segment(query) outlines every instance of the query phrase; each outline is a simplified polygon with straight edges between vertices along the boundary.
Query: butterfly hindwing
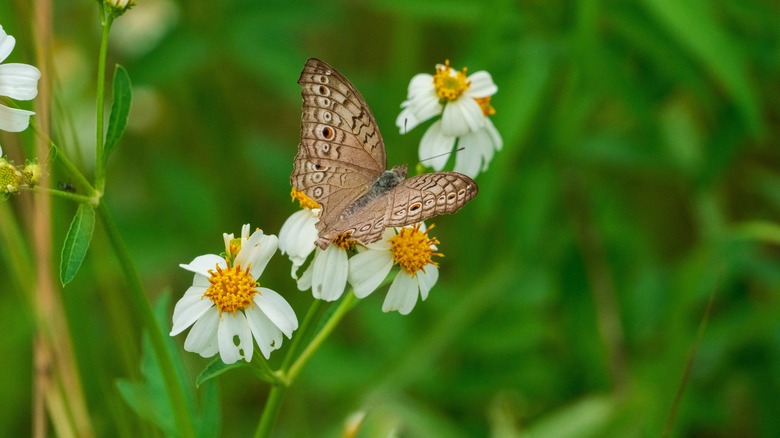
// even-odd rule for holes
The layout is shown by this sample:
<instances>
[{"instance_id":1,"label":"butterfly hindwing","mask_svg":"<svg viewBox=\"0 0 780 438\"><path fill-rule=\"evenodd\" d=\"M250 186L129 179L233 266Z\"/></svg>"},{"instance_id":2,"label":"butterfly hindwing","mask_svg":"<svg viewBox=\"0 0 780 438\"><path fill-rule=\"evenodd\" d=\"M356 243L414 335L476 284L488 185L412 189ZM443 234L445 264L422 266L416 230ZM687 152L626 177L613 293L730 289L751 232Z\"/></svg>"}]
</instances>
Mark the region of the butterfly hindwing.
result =
<instances>
[{"instance_id":1,"label":"butterfly hindwing","mask_svg":"<svg viewBox=\"0 0 780 438\"><path fill-rule=\"evenodd\" d=\"M366 205L354 214L341 219L332 225L331 229L320 235L318 244L327 245L340 234L349 233L350 237L365 244L374 242L380 238L385 228L392 226L399 227L414 224L438 215L454 213L477 195L479 186L469 177L455 172L437 172L420 175L404 180L397 186L391 189Z\"/></svg>"}]
</instances>

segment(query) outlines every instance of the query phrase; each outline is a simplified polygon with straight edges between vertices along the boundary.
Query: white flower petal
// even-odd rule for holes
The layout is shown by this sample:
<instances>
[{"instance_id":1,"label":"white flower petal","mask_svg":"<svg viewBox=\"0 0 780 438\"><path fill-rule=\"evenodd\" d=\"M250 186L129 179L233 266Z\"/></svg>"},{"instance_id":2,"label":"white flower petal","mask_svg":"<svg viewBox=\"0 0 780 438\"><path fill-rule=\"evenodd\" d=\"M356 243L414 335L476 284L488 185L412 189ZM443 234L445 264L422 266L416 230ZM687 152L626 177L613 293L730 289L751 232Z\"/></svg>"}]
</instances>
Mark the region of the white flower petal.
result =
<instances>
[{"instance_id":1,"label":"white flower petal","mask_svg":"<svg viewBox=\"0 0 780 438\"><path fill-rule=\"evenodd\" d=\"M187 337L184 344L184 350L197 353L204 357L213 357L218 351L217 329L220 321L219 315L217 310L213 307L212 311L206 313L194 324Z\"/></svg>"},{"instance_id":2,"label":"white flower petal","mask_svg":"<svg viewBox=\"0 0 780 438\"><path fill-rule=\"evenodd\" d=\"M348 278L353 287L355 295L359 298L364 298L376 289L386 277L390 271L393 265L393 259L390 251L376 250L368 250L355 255L349 260L349 273Z\"/></svg>"},{"instance_id":3,"label":"white flower petal","mask_svg":"<svg viewBox=\"0 0 780 438\"><path fill-rule=\"evenodd\" d=\"M281 347L282 341L282 331L256 306L253 308L249 308L245 310L248 325L264 357L268 360L271 352Z\"/></svg>"},{"instance_id":4,"label":"white flower petal","mask_svg":"<svg viewBox=\"0 0 780 438\"><path fill-rule=\"evenodd\" d=\"M487 132L492 139L495 150L500 151L503 146L503 140L500 134L495 126L492 121L487 117L485 123L485 128Z\"/></svg>"},{"instance_id":5,"label":"white flower petal","mask_svg":"<svg viewBox=\"0 0 780 438\"><path fill-rule=\"evenodd\" d=\"M187 270L201 275L205 277L210 277L209 270L215 270L216 266L224 269L228 266L224 258L213 254L206 254L208 255L197 256L193 261L188 264L180 264L179 266Z\"/></svg>"},{"instance_id":6,"label":"white flower petal","mask_svg":"<svg viewBox=\"0 0 780 438\"><path fill-rule=\"evenodd\" d=\"M252 341L252 334L243 312L237 312L235 315L231 313L222 313L217 333L220 356L222 360L225 364L231 364L243 357L247 362L251 361L254 348ZM238 346L234 341L234 337L238 337Z\"/></svg>"},{"instance_id":7,"label":"white flower petal","mask_svg":"<svg viewBox=\"0 0 780 438\"><path fill-rule=\"evenodd\" d=\"M315 266L312 274L312 292L314 297L328 301L335 301L343 294L347 279L348 271L348 258L345 250L340 249L334 245L330 245L324 251L318 250L312 263Z\"/></svg>"},{"instance_id":8,"label":"white flower petal","mask_svg":"<svg viewBox=\"0 0 780 438\"><path fill-rule=\"evenodd\" d=\"M408 108L403 108L397 117L395 122L400 131L400 134L405 134L421 123L422 121L417 119L417 118L412 110Z\"/></svg>"},{"instance_id":9,"label":"white flower petal","mask_svg":"<svg viewBox=\"0 0 780 438\"><path fill-rule=\"evenodd\" d=\"M296 280L297 287L301 291L309 290L312 286L312 282L314 267L313 260L304 272L299 279ZM316 251L315 256L316 258Z\"/></svg>"},{"instance_id":10,"label":"white flower petal","mask_svg":"<svg viewBox=\"0 0 780 438\"><path fill-rule=\"evenodd\" d=\"M12 36L7 34L0 25L0 62L4 61L12 51L15 45L15 38Z\"/></svg>"},{"instance_id":11,"label":"white flower petal","mask_svg":"<svg viewBox=\"0 0 780 438\"><path fill-rule=\"evenodd\" d=\"M20 132L26 129L29 125L29 117L35 114L34 112L15 108L10 108L4 105L0 105L0 129L9 132Z\"/></svg>"},{"instance_id":12,"label":"white flower petal","mask_svg":"<svg viewBox=\"0 0 780 438\"><path fill-rule=\"evenodd\" d=\"M479 98L486 97L494 95L498 90L498 88L494 82L490 73L483 71L478 71L468 76L468 80L470 81L470 88L463 93L464 97Z\"/></svg>"},{"instance_id":13,"label":"white flower petal","mask_svg":"<svg viewBox=\"0 0 780 438\"><path fill-rule=\"evenodd\" d=\"M259 288L260 293L255 295L253 300L260 309L273 323L277 327L290 339L292 335L292 332L298 328L298 320L290 304L278 293L268 288Z\"/></svg>"},{"instance_id":14,"label":"white flower petal","mask_svg":"<svg viewBox=\"0 0 780 438\"><path fill-rule=\"evenodd\" d=\"M37 96L37 83L41 75L40 71L36 67L25 64L12 63L0 65L0 96L6 96L14 99L23 100L30 100Z\"/></svg>"},{"instance_id":15,"label":"white flower petal","mask_svg":"<svg viewBox=\"0 0 780 438\"><path fill-rule=\"evenodd\" d=\"M408 92L407 96L409 100L414 99L418 94L428 93L432 91L435 93L434 79L432 75L424 73L421 73L414 76L411 80L408 87Z\"/></svg>"},{"instance_id":16,"label":"white flower petal","mask_svg":"<svg viewBox=\"0 0 780 438\"><path fill-rule=\"evenodd\" d=\"M383 305L382 310L386 312L397 310L400 314L405 315L411 311L416 303L418 295L418 284L417 280L401 270L396 277L391 285Z\"/></svg>"},{"instance_id":17,"label":"white flower petal","mask_svg":"<svg viewBox=\"0 0 780 438\"><path fill-rule=\"evenodd\" d=\"M456 100L450 101L443 110L442 121L442 132L447 135L457 137L464 135L470 131L473 132L483 127L485 118L479 105L474 99L462 97Z\"/></svg>"},{"instance_id":18,"label":"white flower petal","mask_svg":"<svg viewBox=\"0 0 780 438\"><path fill-rule=\"evenodd\" d=\"M429 292L438 280L439 272L438 268L434 265L428 265L424 267L424 272L418 272L416 275L419 285L420 289L421 297L423 301L427 299Z\"/></svg>"},{"instance_id":19,"label":"white flower petal","mask_svg":"<svg viewBox=\"0 0 780 438\"><path fill-rule=\"evenodd\" d=\"M431 91L419 95L414 99L408 102L406 108L412 111L418 121L422 122L441 113L443 108L435 91Z\"/></svg>"},{"instance_id":20,"label":"white flower petal","mask_svg":"<svg viewBox=\"0 0 780 438\"><path fill-rule=\"evenodd\" d=\"M172 319L173 325L170 335L174 336L180 333L194 323L213 306L213 302L209 299L203 296L206 290L202 287L192 286L187 290L182 298L176 303Z\"/></svg>"},{"instance_id":21,"label":"white flower petal","mask_svg":"<svg viewBox=\"0 0 780 438\"><path fill-rule=\"evenodd\" d=\"M291 273L292 279L298 279L297 271L314 249L318 234L316 228L316 224L319 219L317 213L310 209L304 208L292 214L284 223L279 233L279 248L283 254L287 254L292 263Z\"/></svg>"},{"instance_id":22,"label":"white flower petal","mask_svg":"<svg viewBox=\"0 0 780 438\"><path fill-rule=\"evenodd\" d=\"M432 124L422 137L418 154L420 160L437 171L443 169L450 156L448 152L451 152L456 139L455 137L445 135L442 131L442 121L438 120Z\"/></svg>"},{"instance_id":23,"label":"white flower petal","mask_svg":"<svg viewBox=\"0 0 780 438\"><path fill-rule=\"evenodd\" d=\"M458 151L455 162L454 171L467 175L473 178L477 176L480 171L486 169L494 154L493 143L486 129L480 129L480 130L466 134L459 141L458 146L464 148Z\"/></svg>"},{"instance_id":24,"label":"white flower petal","mask_svg":"<svg viewBox=\"0 0 780 438\"><path fill-rule=\"evenodd\" d=\"M242 246L235 260L235 265L245 267L250 265L250 273L253 278L259 278L270 260L277 250L278 246L278 238L274 235L264 235L260 229L253 233L249 239L242 243Z\"/></svg>"}]
</instances>

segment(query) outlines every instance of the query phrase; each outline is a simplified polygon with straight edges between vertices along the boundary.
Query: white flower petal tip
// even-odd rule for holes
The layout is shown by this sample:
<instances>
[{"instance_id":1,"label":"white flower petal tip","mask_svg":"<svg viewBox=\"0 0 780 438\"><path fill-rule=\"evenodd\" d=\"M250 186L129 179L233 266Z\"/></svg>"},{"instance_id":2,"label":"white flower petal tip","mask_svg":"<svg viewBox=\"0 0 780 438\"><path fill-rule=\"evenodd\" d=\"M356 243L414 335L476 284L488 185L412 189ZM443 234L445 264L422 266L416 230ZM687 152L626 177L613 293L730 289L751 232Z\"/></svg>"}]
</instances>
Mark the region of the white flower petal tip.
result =
<instances>
[{"instance_id":1,"label":"white flower petal tip","mask_svg":"<svg viewBox=\"0 0 780 438\"><path fill-rule=\"evenodd\" d=\"M30 100L37 96L37 83L41 76L40 71L35 67L30 65L17 63L0 64L0 96L20 100ZM20 132L26 129L29 125L30 116L34 115L34 112L0 105L0 129L9 132ZM16 40L13 36L9 35L0 27L0 63L4 61L14 49Z\"/></svg>"}]
</instances>

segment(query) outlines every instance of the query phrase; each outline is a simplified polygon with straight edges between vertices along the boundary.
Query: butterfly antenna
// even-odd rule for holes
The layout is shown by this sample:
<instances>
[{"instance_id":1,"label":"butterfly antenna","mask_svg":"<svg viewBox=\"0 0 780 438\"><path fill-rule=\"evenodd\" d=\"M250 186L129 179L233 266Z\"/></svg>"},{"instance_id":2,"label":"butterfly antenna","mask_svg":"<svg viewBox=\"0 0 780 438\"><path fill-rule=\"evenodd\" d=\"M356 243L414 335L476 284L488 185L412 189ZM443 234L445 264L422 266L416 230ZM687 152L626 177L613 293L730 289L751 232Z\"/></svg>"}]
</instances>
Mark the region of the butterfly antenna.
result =
<instances>
[{"instance_id":1,"label":"butterfly antenna","mask_svg":"<svg viewBox=\"0 0 780 438\"><path fill-rule=\"evenodd\" d=\"M451 151L433 156L420 160L420 163L436 158L447 155L464 150L466 148L464 147L460 147L452 151Z\"/></svg>"}]
</instances>

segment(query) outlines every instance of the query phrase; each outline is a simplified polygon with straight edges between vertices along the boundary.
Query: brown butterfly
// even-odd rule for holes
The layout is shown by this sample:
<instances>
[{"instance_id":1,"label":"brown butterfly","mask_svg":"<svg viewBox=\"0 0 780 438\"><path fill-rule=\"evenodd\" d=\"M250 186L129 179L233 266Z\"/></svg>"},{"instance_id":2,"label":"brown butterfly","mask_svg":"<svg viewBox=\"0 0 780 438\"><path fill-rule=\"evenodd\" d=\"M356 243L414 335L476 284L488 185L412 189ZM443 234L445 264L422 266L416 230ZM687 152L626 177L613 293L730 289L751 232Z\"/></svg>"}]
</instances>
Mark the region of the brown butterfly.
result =
<instances>
[{"instance_id":1,"label":"brown butterfly","mask_svg":"<svg viewBox=\"0 0 780 438\"><path fill-rule=\"evenodd\" d=\"M290 180L292 186L320 204L322 209L317 227L319 238L316 243L323 250L341 234L365 244L379 240L385 228L407 226L440 214L454 213L478 194L477 184L468 176L454 172L434 172L405 179L407 171L405 166L397 166L387 171L385 147L375 120L363 97L345 77L323 61L311 58L306 62L298 82L302 88L303 105L301 127L301 137Z\"/></svg>"}]
</instances>

